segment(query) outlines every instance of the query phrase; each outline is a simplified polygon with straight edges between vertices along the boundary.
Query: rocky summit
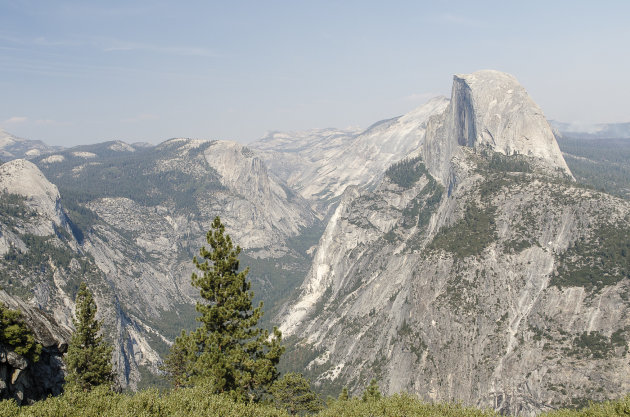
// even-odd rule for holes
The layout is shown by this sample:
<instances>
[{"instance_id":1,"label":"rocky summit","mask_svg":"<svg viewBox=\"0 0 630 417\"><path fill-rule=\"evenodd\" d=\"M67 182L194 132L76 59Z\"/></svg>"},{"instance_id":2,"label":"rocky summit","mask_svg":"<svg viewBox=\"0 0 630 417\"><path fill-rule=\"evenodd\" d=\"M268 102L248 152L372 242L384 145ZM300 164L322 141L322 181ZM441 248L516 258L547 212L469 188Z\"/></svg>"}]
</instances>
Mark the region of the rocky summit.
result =
<instances>
[{"instance_id":1,"label":"rocky summit","mask_svg":"<svg viewBox=\"0 0 630 417\"><path fill-rule=\"evenodd\" d=\"M388 394L409 390L428 400L459 401L512 414L530 415L565 404L577 405L620 395L630 387L628 352L630 300L629 262L630 202L576 185L541 111L512 76L494 71L455 76L451 101L442 114L430 118L420 153L390 167L379 185L372 191L355 187L346 190L321 239L310 270L296 298L285 306L281 328L293 346L287 355L293 368L303 366L323 389L347 387L358 393L375 377Z\"/></svg>"}]
</instances>

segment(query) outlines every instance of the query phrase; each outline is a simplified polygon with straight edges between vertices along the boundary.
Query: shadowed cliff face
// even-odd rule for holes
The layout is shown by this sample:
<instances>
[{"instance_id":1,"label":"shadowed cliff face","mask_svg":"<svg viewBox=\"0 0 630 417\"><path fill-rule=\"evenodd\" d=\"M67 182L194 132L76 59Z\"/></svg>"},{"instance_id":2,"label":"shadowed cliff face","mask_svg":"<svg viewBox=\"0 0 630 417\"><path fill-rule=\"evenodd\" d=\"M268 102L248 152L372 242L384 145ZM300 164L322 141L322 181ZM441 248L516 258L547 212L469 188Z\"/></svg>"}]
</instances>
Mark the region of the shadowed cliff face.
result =
<instances>
[{"instance_id":1,"label":"shadowed cliff face","mask_svg":"<svg viewBox=\"0 0 630 417\"><path fill-rule=\"evenodd\" d=\"M476 136L475 116L473 106L473 101L470 88L464 81L456 76L454 80L451 99L453 108L452 114L453 116L453 124L455 127L455 136L460 146L474 147Z\"/></svg>"},{"instance_id":2,"label":"shadowed cliff face","mask_svg":"<svg viewBox=\"0 0 630 417\"><path fill-rule=\"evenodd\" d=\"M630 369L627 361L630 320L628 241L630 234L630 204L623 200L575 185L540 110L510 75L487 71L455 78L452 100L443 114L429 119L421 156L394 168L374 191L348 189L331 219L317 249L312 266L295 300L287 304L281 327L291 346L287 355L293 367L302 366L323 388L338 389L345 385L359 393L374 376L387 393L410 391L430 400L454 400L526 416L564 405L615 397L630 388Z\"/></svg>"},{"instance_id":3,"label":"shadowed cliff face","mask_svg":"<svg viewBox=\"0 0 630 417\"><path fill-rule=\"evenodd\" d=\"M471 74L454 76L451 100L443 114L432 117L429 121L423 145L423 158L431 174L446 186L454 180L450 162L458 153L461 147L468 147L479 151L484 149L508 155L525 155L536 159L535 163L561 175L572 176L563 158L552 131L541 110L513 76L496 71L486 70Z\"/></svg>"}]
</instances>

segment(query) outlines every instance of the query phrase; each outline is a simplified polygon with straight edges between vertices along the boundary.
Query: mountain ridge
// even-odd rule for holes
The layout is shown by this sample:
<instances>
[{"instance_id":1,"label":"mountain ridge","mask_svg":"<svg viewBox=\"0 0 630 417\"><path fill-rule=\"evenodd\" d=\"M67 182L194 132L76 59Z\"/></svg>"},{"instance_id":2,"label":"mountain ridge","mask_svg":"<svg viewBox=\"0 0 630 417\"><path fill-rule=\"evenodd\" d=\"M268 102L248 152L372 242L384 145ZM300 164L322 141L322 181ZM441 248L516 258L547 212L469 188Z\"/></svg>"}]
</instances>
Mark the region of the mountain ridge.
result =
<instances>
[{"instance_id":1,"label":"mountain ridge","mask_svg":"<svg viewBox=\"0 0 630 417\"><path fill-rule=\"evenodd\" d=\"M630 387L626 374L628 293L628 258L623 254L630 228L630 203L581 186L573 180L541 111L527 103L512 103L513 95L507 87L485 93L462 83L467 77L455 76L452 100L443 114L430 117L422 153L393 166L374 190L349 188L331 218L300 291L281 314L281 327L290 344L286 367L303 367L322 389L333 391L347 385L353 393L360 392L371 378L378 378L385 393L410 391L430 401L458 401L511 413L532 415L570 401L613 397ZM497 124L488 112L494 99L507 103L503 110L525 105L533 111L501 115ZM598 270L597 247L615 261ZM542 131L541 136L521 141L519 132ZM527 126L527 119L510 125L510 118L531 115L534 127ZM513 78L499 75L497 85L508 79L511 86ZM601 352L593 340L601 340ZM508 132L506 139L496 132Z\"/></svg>"}]
</instances>

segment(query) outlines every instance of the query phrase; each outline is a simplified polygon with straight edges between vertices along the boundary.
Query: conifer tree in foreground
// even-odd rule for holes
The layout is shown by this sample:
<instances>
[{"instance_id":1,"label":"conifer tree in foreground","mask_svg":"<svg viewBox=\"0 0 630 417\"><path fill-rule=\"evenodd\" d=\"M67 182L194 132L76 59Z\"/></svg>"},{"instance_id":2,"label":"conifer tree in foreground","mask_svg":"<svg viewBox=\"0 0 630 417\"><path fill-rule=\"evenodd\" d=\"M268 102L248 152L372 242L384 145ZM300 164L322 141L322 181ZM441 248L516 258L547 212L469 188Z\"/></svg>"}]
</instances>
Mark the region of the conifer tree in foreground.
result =
<instances>
[{"instance_id":1,"label":"conifer tree in foreground","mask_svg":"<svg viewBox=\"0 0 630 417\"><path fill-rule=\"evenodd\" d=\"M114 378L111 362L112 347L103 340L103 336L98 334L102 323L96 320L97 307L92 295L83 281L76 297L75 318L73 322L75 329L68 347L66 362L68 373L66 380L67 384L85 391L99 385L112 385Z\"/></svg>"},{"instance_id":2,"label":"conifer tree in foreground","mask_svg":"<svg viewBox=\"0 0 630 417\"><path fill-rule=\"evenodd\" d=\"M284 409L291 415L295 415L299 413L305 412L312 413L322 410L322 402L318 395L312 391L309 380L305 378L300 374L291 372L284 375L275 382L271 388L271 393L276 407Z\"/></svg>"},{"instance_id":3,"label":"conifer tree in foreground","mask_svg":"<svg viewBox=\"0 0 630 417\"><path fill-rule=\"evenodd\" d=\"M262 303L254 309L252 304L253 294L250 290L251 283L246 280L248 268L240 272L238 256L241 251L239 245L235 248L220 219L216 216L206 237L211 250L201 247L199 255L192 260L199 273L192 273L192 285L200 290L202 301L197 303L196 310L202 315L196 319L202 323L196 330L188 333L184 332L177 338L165 363L164 368L175 386L188 386L202 383L207 385L212 393L228 393L237 400L260 400L278 376L276 366L284 349L281 345L281 333L274 327L273 337L269 337L269 331L255 327L263 314Z\"/></svg>"}]
</instances>

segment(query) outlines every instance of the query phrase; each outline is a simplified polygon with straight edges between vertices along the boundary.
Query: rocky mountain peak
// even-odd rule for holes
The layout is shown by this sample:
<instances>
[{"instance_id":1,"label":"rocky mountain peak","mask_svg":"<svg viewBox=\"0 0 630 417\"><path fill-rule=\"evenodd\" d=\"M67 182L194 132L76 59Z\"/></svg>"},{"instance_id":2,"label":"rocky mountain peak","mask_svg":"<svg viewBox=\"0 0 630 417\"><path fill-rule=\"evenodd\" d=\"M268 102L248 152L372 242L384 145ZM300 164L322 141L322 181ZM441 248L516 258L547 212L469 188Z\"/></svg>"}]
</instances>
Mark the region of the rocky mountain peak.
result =
<instances>
[{"instance_id":1,"label":"rocky mountain peak","mask_svg":"<svg viewBox=\"0 0 630 417\"><path fill-rule=\"evenodd\" d=\"M425 159L430 171L445 184L449 182L452 175L450 162L459 145L478 149L488 149L507 155L519 154L536 158L544 166L571 175L570 171L563 158L551 128L539 106L535 103L513 75L494 70L484 70L469 74L459 74L454 76L451 101L444 114L431 120L427 129L427 134L424 146Z\"/></svg>"},{"instance_id":2,"label":"rocky mountain peak","mask_svg":"<svg viewBox=\"0 0 630 417\"><path fill-rule=\"evenodd\" d=\"M62 148L56 146L49 146L38 140L30 140L17 137L6 131L0 128L0 158L7 160L22 158L33 158L46 153L53 152Z\"/></svg>"},{"instance_id":3,"label":"rocky mountain peak","mask_svg":"<svg viewBox=\"0 0 630 417\"><path fill-rule=\"evenodd\" d=\"M40 235L44 235L53 233L53 228L52 223L60 225L65 223L63 214L60 203L60 195L56 186L49 182L37 166L31 162L23 159L15 159L0 166L0 192L5 192L11 194L17 194L25 197L30 201L29 205L39 214L38 218L42 222L33 231Z\"/></svg>"},{"instance_id":4,"label":"rocky mountain peak","mask_svg":"<svg viewBox=\"0 0 630 417\"><path fill-rule=\"evenodd\" d=\"M0 166L0 188L9 193L22 195L26 197L33 198L47 199L53 201L60 197L56 186L48 181L36 165L29 161L22 159L16 159Z\"/></svg>"}]
</instances>

